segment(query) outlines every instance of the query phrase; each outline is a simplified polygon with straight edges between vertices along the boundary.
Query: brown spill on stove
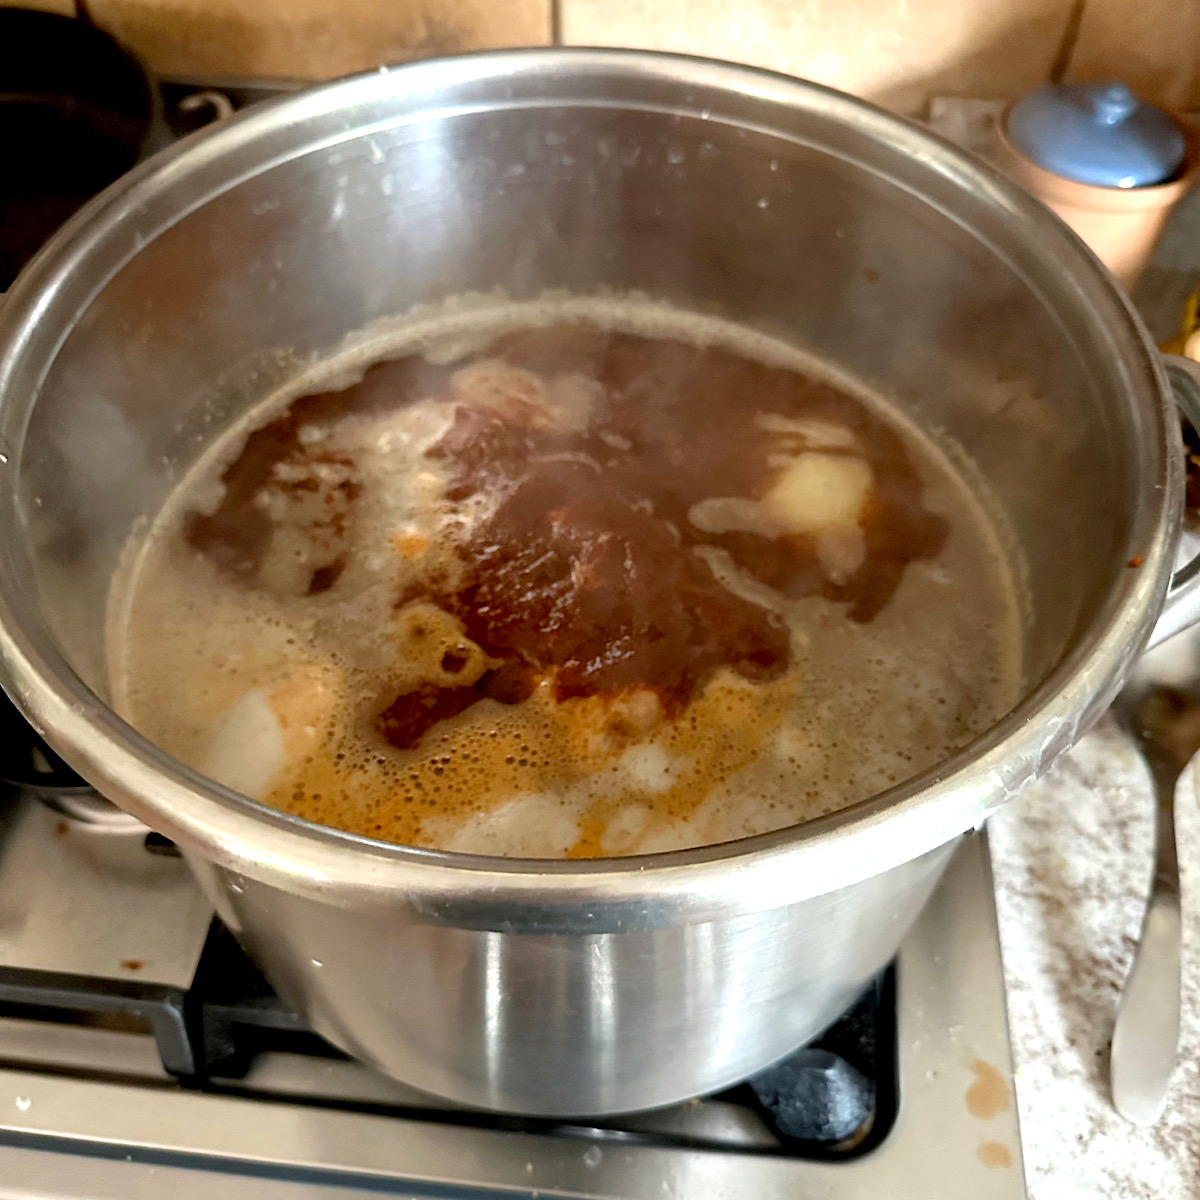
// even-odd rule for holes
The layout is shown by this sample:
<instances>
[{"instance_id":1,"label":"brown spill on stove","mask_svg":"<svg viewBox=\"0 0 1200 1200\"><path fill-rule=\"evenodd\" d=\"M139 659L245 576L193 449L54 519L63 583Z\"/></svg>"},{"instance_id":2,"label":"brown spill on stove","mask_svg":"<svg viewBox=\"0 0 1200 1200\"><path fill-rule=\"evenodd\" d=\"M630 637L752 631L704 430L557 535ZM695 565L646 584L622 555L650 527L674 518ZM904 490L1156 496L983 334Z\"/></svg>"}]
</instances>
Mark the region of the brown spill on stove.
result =
<instances>
[{"instance_id":1,"label":"brown spill on stove","mask_svg":"<svg viewBox=\"0 0 1200 1200\"><path fill-rule=\"evenodd\" d=\"M970 1066L976 1077L966 1094L967 1107L971 1114L981 1119L990 1119L1011 1108L1011 1098L1004 1078L995 1067L983 1060L977 1058Z\"/></svg>"},{"instance_id":2,"label":"brown spill on stove","mask_svg":"<svg viewBox=\"0 0 1200 1200\"><path fill-rule=\"evenodd\" d=\"M125 969L133 971L141 970L145 965L144 960L134 959L121 960L120 966Z\"/></svg>"},{"instance_id":3,"label":"brown spill on stove","mask_svg":"<svg viewBox=\"0 0 1200 1200\"><path fill-rule=\"evenodd\" d=\"M64 836L68 833L69 827L66 821L59 821L55 827L56 836Z\"/></svg>"},{"instance_id":4,"label":"brown spill on stove","mask_svg":"<svg viewBox=\"0 0 1200 1200\"><path fill-rule=\"evenodd\" d=\"M1014 1158L1008 1147L998 1142L990 1141L981 1144L977 1152L980 1160L985 1166L992 1168L1012 1167L1014 1163Z\"/></svg>"}]
</instances>

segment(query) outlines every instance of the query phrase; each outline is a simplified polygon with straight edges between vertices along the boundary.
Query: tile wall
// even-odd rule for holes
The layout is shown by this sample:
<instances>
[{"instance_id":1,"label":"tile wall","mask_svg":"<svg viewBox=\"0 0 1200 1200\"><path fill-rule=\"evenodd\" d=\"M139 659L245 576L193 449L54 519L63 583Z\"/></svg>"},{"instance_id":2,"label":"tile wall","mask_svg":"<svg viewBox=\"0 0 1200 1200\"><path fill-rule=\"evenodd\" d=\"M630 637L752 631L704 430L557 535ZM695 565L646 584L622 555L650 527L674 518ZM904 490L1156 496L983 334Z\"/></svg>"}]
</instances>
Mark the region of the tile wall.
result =
<instances>
[{"instance_id":1,"label":"tile wall","mask_svg":"<svg viewBox=\"0 0 1200 1200\"><path fill-rule=\"evenodd\" d=\"M1056 68L1069 79L1123 78L1148 98L1177 107L1200 108L1200 0L89 0L97 21L134 45L160 72L174 75L321 78L415 57L486 47L564 43L671 49L738 60L800 75L861 94L902 111L920 113L934 93L1002 99L1014 98L1049 78ZM70 0L32 0L36 5L71 10Z\"/></svg>"}]
</instances>

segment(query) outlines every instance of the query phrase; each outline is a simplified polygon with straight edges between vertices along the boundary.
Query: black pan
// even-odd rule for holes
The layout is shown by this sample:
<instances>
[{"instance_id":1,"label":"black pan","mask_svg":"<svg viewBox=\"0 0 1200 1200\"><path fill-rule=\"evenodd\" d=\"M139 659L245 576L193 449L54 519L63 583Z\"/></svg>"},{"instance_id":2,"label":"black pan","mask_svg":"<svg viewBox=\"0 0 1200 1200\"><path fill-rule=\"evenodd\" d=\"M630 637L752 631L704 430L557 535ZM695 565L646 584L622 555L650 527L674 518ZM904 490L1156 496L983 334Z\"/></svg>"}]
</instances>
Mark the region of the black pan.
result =
<instances>
[{"instance_id":1,"label":"black pan","mask_svg":"<svg viewBox=\"0 0 1200 1200\"><path fill-rule=\"evenodd\" d=\"M171 139L162 117L159 89L137 57L91 22L82 3L75 18L16 8L0 8L0 291L5 290L27 260L57 228L85 202L144 157ZM75 793L88 787L38 736L4 695L0 692L0 790L12 785L49 793Z\"/></svg>"},{"instance_id":2,"label":"black pan","mask_svg":"<svg viewBox=\"0 0 1200 1200\"><path fill-rule=\"evenodd\" d=\"M82 3L77 19L39 11L0 7L0 292L8 287L22 266L54 231L85 202L144 157L171 139L162 116L159 90L141 61L118 41L92 24Z\"/></svg>"}]
</instances>

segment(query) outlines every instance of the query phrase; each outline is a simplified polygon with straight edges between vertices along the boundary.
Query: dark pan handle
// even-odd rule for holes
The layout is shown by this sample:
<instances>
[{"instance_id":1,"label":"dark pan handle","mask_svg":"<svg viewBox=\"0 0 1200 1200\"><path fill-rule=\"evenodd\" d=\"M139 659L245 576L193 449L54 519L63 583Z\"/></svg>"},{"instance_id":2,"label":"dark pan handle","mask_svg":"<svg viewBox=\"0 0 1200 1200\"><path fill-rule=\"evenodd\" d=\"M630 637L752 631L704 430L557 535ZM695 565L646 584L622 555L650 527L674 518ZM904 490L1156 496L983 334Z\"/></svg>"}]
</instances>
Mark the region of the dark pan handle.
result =
<instances>
[{"instance_id":1,"label":"dark pan handle","mask_svg":"<svg viewBox=\"0 0 1200 1200\"><path fill-rule=\"evenodd\" d=\"M1162 613L1152 632L1148 647L1156 645L1187 628L1200 622L1200 552L1185 564L1177 568L1171 580ZM1164 355L1164 366L1181 415L1195 429L1200 433L1200 363L1180 356Z\"/></svg>"}]
</instances>

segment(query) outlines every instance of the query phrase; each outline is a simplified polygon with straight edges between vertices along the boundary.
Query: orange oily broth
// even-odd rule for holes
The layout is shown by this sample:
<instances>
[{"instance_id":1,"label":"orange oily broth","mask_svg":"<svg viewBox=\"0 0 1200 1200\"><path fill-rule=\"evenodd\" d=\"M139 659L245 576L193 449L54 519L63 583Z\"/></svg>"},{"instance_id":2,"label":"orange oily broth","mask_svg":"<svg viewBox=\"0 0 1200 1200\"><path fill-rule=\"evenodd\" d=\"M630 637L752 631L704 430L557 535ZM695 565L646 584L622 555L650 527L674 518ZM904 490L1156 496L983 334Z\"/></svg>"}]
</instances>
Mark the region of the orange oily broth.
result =
<instances>
[{"instance_id":1,"label":"orange oily broth","mask_svg":"<svg viewBox=\"0 0 1200 1200\"><path fill-rule=\"evenodd\" d=\"M758 757L791 700L790 681L777 681L763 688L732 680L713 680L684 717L646 739L631 736L613 722L608 707L592 698L555 702L544 687L516 711L482 700L479 710L442 722L405 766L397 769L388 754L369 759L318 752L305 755L263 798L273 806L328 825L403 844L432 845L453 844L458 825L476 814L485 814L520 795L566 795L579 814L574 837L567 823L545 829L539 848L547 857L580 857L618 853L666 832L670 822L692 816L717 785ZM312 711L312 705L282 694L275 704L282 723L289 725L289 710ZM351 742L335 717L327 727L326 749ZM613 817L635 803L638 821L610 830ZM652 807L633 798L651 798Z\"/></svg>"},{"instance_id":2,"label":"orange oily broth","mask_svg":"<svg viewBox=\"0 0 1200 1200\"><path fill-rule=\"evenodd\" d=\"M414 749L398 750L370 734L370 722L390 694L424 681L443 684L442 656L463 646L461 625L446 614L396 606L396 596L435 561L448 577L458 568L440 529L438 465L409 455L417 480L402 511L389 512L387 497L364 495L366 538L336 587L321 595L282 599L233 582L178 538L180 505L166 507L148 538L131 548L128 571L115 589L111 644L118 705L145 734L184 760L276 807L323 824L401 844L550 858L636 853L723 841L796 823L864 798L939 761L995 720L1014 701L1019 683L1019 604L990 523L941 453L905 428L904 438L921 472L927 508L949 519L950 533L937 558L908 564L892 599L868 622L850 621L843 605L815 595L776 604L790 628L791 664L776 678L752 681L723 666L712 672L680 712L668 715L652 690L555 700L546 681L518 705L483 700L431 728ZM262 722L264 705L274 719L266 740L278 753L274 771L214 768L213 743L223 723ZM179 492L193 499L211 484L220 452L200 464ZM407 414L386 436L415 421L429 444L434 416ZM488 669L487 656L475 646L465 675ZM738 333L725 325L715 332L737 346Z\"/></svg>"}]
</instances>

